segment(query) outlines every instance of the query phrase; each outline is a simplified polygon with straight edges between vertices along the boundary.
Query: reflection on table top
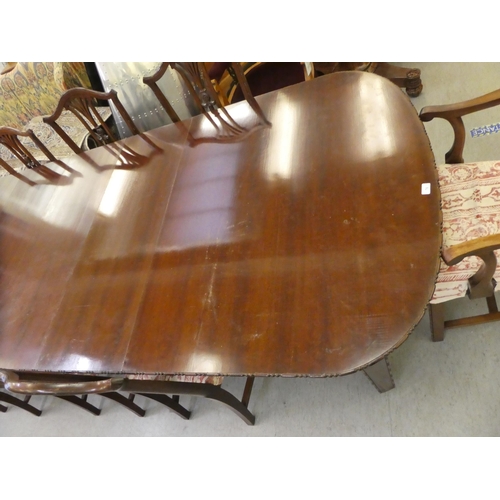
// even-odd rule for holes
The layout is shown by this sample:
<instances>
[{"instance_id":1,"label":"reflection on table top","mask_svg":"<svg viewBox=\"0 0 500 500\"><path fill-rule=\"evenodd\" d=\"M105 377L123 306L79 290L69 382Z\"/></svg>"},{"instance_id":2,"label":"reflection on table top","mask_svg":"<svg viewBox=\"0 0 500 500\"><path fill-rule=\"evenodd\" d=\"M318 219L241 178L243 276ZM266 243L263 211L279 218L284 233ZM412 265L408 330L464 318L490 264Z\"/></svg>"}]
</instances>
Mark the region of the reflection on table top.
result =
<instances>
[{"instance_id":1,"label":"reflection on table top","mask_svg":"<svg viewBox=\"0 0 500 500\"><path fill-rule=\"evenodd\" d=\"M23 178L0 177L0 367L5 369L104 373L190 373L337 376L360 369L397 347L421 319L437 275L440 240L439 196L433 158L425 131L407 97L389 81L371 74L351 72L329 75L257 98L272 127L257 127L240 142L190 144L187 136L208 137L214 128L200 116L70 158L62 165L49 165L46 176L34 171L22 171ZM231 106L232 114L250 130L259 120L245 102ZM422 195L423 183L430 183L430 195Z\"/></svg>"}]
</instances>

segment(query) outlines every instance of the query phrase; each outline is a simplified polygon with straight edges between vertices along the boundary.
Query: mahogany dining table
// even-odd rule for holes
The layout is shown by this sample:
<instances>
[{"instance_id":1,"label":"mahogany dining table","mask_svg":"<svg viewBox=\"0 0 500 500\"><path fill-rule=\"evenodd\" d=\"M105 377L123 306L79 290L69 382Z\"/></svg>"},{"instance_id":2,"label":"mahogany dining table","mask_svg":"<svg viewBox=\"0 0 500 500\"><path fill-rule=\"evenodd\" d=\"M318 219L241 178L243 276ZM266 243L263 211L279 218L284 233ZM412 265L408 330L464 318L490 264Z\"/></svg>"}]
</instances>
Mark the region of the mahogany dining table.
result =
<instances>
[{"instance_id":1,"label":"mahogany dining table","mask_svg":"<svg viewBox=\"0 0 500 500\"><path fill-rule=\"evenodd\" d=\"M405 340L423 316L433 292L439 266L441 231L440 197L433 154L422 123L407 96L396 85L374 74L342 71L260 96L256 99L270 124L264 124L245 101L227 107L233 118L249 132L237 140L219 140L213 125L202 115L162 127L35 169L0 177L0 369L47 374L197 374L241 376L331 377L364 370L381 392L394 387L386 357Z\"/></svg>"}]
</instances>

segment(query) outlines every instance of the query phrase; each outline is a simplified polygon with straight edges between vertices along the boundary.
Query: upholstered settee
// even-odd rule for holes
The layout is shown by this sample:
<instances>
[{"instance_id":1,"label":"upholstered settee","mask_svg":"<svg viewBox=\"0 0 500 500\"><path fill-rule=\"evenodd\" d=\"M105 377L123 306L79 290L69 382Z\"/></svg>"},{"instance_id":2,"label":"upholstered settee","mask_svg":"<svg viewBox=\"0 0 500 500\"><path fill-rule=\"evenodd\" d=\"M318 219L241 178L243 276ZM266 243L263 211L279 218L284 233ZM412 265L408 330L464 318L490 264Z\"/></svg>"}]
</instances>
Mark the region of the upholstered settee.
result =
<instances>
[{"instance_id":1,"label":"upholstered settee","mask_svg":"<svg viewBox=\"0 0 500 500\"><path fill-rule=\"evenodd\" d=\"M6 126L23 130L30 120L37 116L49 115L53 113L63 92L74 87L81 87L92 88L83 62L17 62L14 68L0 76L0 126Z\"/></svg>"}]
</instances>

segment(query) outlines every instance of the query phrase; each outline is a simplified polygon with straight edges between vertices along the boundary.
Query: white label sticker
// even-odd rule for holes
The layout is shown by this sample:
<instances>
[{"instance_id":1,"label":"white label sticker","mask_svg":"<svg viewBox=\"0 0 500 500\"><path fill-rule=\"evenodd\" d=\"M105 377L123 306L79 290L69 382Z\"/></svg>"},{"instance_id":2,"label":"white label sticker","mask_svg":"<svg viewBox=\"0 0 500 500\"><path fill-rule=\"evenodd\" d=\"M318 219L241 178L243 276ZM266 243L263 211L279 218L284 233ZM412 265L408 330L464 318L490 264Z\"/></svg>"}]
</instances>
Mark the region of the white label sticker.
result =
<instances>
[{"instance_id":1,"label":"white label sticker","mask_svg":"<svg viewBox=\"0 0 500 500\"><path fill-rule=\"evenodd\" d=\"M421 188L421 194L424 195L429 195L431 192L431 184L429 183L422 183Z\"/></svg>"}]
</instances>

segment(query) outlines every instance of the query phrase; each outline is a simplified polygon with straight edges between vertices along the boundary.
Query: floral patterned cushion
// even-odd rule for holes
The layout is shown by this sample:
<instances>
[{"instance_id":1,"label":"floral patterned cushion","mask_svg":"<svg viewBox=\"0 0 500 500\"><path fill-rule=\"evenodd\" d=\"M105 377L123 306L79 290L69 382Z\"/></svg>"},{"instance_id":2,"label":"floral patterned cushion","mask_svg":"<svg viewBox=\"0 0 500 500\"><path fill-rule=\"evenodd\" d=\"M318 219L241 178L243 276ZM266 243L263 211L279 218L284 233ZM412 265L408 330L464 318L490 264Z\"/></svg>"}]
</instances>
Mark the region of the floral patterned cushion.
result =
<instances>
[{"instance_id":1,"label":"floral patterned cushion","mask_svg":"<svg viewBox=\"0 0 500 500\"><path fill-rule=\"evenodd\" d=\"M81 87L92 88L83 62L18 62L11 71L0 76L0 126L7 126L22 130L30 120L36 116L49 115L53 113L63 92L72 87Z\"/></svg>"},{"instance_id":2,"label":"floral patterned cushion","mask_svg":"<svg viewBox=\"0 0 500 500\"><path fill-rule=\"evenodd\" d=\"M206 383L214 385L221 385L223 381L223 376L193 375L195 376L188 375L153 375L138 374L134 375L127 375L127 378L133 380L143 380L164 381L181 382L202 383Z\"/></svg>"},{"instance_id":3,"label":"floral patterned cushion","mask_svg":"<svg viewBox=\"0 0 500 500\"><path fill-rule=\"evenodd\" d=\"M438 170L442 202L443 224L443 248L448 248L453 245L480 237L500 233L500 161L489 161L484 162L448 165L439 165ZM479 268L482 261L476 257L467 257L455 266L448 266L442 261L431 303L438 303L465 296L468 288L468 280ZM500 264L495 274L495 278L500 281ZM496 251L497 258L500 263L500 251Z\"/></svg>"}]
</instances>

